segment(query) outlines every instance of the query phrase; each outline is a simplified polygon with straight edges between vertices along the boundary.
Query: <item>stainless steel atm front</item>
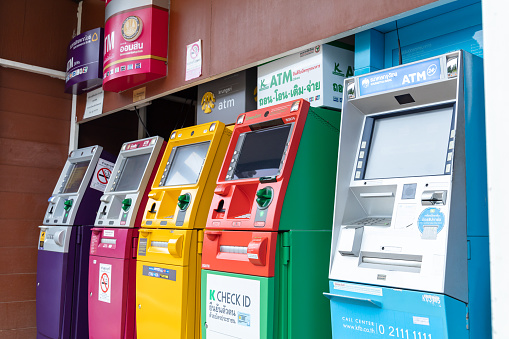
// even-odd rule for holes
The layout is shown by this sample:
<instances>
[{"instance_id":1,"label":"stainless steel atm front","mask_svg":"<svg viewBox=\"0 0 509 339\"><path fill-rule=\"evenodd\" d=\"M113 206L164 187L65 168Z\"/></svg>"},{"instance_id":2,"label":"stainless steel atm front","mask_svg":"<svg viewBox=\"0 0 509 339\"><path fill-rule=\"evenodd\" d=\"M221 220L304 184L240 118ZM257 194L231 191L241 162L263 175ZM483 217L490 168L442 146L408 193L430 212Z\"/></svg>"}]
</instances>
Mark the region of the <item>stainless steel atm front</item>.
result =
<instances>
[{"instance_id":1,"label":"stainless steel atm front","mask_svg":"<svg viewBox=\"0 0 509 339\"><path fill-rule=\"evenodd\" d=\"M324 293L331 301L333 333L334 338L383 338L391 336L408 339L455 338L487 338L491 337L489 310L489 279L486 171L484 140L484 113L482 60L467 53L460 51L346 80L340 142L335 214L329 278L329 293Z\"/></svg>"}]
</instances>

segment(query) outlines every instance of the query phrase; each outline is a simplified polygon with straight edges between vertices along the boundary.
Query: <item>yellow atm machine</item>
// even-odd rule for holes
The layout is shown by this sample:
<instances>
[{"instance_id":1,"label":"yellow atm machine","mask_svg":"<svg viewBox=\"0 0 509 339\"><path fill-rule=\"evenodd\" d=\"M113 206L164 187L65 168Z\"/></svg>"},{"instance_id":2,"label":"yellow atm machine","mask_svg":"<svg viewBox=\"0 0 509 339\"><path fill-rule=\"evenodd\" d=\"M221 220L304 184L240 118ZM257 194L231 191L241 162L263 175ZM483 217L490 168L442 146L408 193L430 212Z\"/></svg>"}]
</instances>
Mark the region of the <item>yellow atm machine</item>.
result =
<instances>
[{"instance_id":1,"label":"yellow atm machine","mask_svg":"<svg viewBox=\"0 0 509 339\"><path fill-rule=\"evenodd\" d=\"M136 276L136 304L137 332L138 338L159 338L184 339L201 338L200 327L200 274L203 233L217 179L232 132L222 122L215 122L175 130L171 135L152 186L140 230Z\"/></svg>"}]
</instances>

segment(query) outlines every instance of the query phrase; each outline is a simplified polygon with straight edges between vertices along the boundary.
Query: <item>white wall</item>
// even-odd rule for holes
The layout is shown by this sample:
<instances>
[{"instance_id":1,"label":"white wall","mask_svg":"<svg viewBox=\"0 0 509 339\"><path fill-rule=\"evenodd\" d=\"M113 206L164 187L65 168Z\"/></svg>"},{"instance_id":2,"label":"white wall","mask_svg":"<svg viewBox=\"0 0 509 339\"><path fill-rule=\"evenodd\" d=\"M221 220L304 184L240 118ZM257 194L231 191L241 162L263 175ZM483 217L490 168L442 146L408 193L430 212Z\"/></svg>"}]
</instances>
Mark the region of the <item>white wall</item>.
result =
<instances>
[{"instance_id":1,"label":"white wall","mask_svg":"<svg viewBox=\"0 0 509 339\"><path fill-rule=\"evenodd\" d=\"M509 0L482 0L483 18L484 50L485 89L486 95L486 115L488 178L488 188L490 231L491 282L493 339L509 339L509 219L508 215L509 199L509 152L505 147L509 146L509 107L508 103L509 91L508 75L509 38Z\"/></svg>"}]
</instances>

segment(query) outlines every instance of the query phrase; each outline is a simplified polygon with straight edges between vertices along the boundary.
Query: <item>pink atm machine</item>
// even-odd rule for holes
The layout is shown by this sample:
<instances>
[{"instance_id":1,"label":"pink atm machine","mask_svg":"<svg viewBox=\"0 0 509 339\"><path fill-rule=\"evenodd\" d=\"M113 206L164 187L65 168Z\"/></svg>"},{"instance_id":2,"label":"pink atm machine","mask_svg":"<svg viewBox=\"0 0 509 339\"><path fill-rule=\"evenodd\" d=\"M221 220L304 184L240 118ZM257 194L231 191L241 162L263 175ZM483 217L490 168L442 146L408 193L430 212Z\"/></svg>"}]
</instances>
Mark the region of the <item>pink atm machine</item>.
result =
<instances>
[{"instance_id":1,"label":"pink atm machine","mask_svg":"<svg viewBox=\"0 0 509 339\"><path fill-rule=\"evenodd\" d=\"M78 338L83 339L88 338L87 310L87 282L89 247L91 230L100 201L113 166L114 157L105 152L101 146L92 146L75 150L70 153L52 195L48 200L48 207L41 226L38 247L36 295L36 310L37 338L42 339Z\"/></svg>"},{"instance_id":2,"label":"pink atm machine","mask_svg":"<svg viewBox=\"0 0 509 339\"><path fill-rule=\"evenodd\" d=\"M89 339L131 339L136 338L135 320L135 301L136 263L138 232L149 193L155 174L164 151L166 142L160 137L152 137L144 139L126 143L122 147L115 164L111 178L102 197L92 233L90 246L88 290L88 307Z\"/></svg>"}]
</instances>

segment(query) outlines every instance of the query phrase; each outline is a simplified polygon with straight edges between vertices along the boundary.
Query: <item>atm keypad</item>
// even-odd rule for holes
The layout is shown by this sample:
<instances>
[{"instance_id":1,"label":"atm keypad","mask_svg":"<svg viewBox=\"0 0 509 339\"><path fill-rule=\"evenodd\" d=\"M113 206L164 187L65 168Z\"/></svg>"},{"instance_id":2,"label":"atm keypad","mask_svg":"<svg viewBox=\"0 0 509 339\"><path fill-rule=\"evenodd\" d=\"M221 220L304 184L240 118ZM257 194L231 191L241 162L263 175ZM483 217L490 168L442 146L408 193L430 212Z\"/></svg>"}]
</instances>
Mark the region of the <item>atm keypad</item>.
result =
<instances>
[{"instance_id":1,"label":"atm keypad","mask_svg":"<svg viewBox=\"0 0 509 339\"><path fill-rule=\"evenodd\" d=\"M349 224L349 225L354 226L391 226L391 222L392 218L374 217L368 217L357 221Z\"/></svg>"}]
</instances>

